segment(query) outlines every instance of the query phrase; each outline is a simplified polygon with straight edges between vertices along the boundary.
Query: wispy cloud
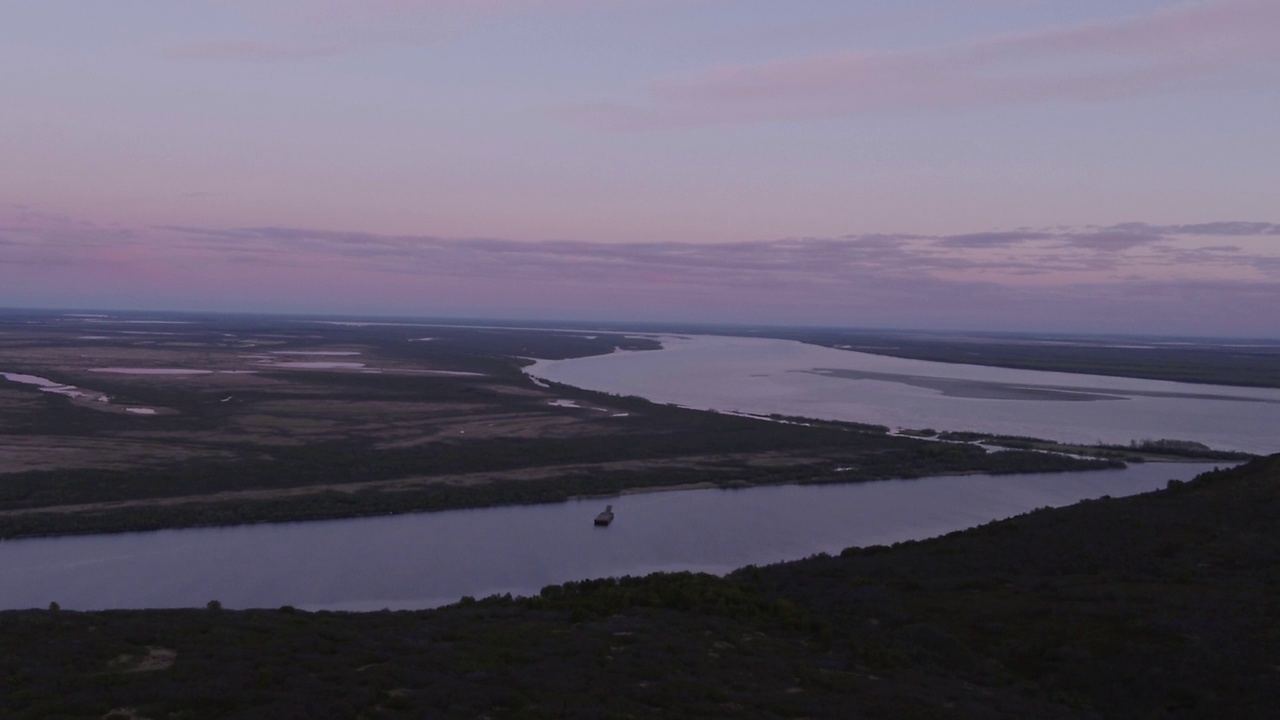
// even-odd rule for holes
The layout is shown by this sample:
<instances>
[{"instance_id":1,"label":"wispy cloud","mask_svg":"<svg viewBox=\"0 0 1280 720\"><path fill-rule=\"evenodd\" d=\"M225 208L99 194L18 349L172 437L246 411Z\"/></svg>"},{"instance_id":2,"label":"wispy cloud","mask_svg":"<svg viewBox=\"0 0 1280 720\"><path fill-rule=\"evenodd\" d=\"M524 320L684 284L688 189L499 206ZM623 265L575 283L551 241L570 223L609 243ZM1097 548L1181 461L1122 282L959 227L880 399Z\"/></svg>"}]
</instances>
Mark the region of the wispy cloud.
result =
<instances>
[{"instance_id":1,"label":"wispy cloud","mask_svg":"<svg viewBox=\"0 0 1280 720\"><path fill-rule=\"evenodd\" d=\"M1146 232L1150 233L1180 235L1221 236L1280 236L1280 224L1261 222L1236 222L1216 222L1196 224L1170 225L1152 225L1134 222L1117 225L1113 229L1141 233Z\"/></svg>"},{"instance_id":2,"label":"wispy cloud","mask_svg":"<svg viewBox=\"0 0 1280 720\"><path fill-rule=\"evenodd\" d=\"M652 85L643 101L606 102L569 108L570 117L601 129L622 130L812 119L882 112L978 108L1050 101L1085 102L1104 101L1181 88L1280 62L1280 4L1271 0L1218 0L1172 8L1119 22L1056 29L973 41L961 44L892 51L846 51L756 65L720 67L694 76L668 79Z\"/></svg>"},{"instance_id":3,"label":"wispy cloud","mask_svg":"<svg viewBox=\"0 0 1280 720\"><path fill-rule=\"evenodd\" d=\"M1037 240L1052 237L1049 233L1025 231L1006 231L1002 232L987 232L947 236L937 241L940 246L952 248L981 248L1008 247L1021 244L1029 240Z\"/></svg>"},{"instance_id":4,"label":"wispy cloud","mask_svg":"<svg viewBox=\"0 0 1280 720\"><path fill-rule=\"evenodd\" d=\"M1194 281L1207 263L1234 270L1242 278L1261 269L1273 272L1280 248L1271 253L1247 252L1216 237L1244 238L1243 227L1256 230L1252 237L1266 237L1277 227L1270 223L1226 222L1168 226L1128 223L1116 226L1003 231L937 236L905 235L852 235L836 238L789 238L772 241L711 244L681 242L609 243L574 240L527 241L496 238L451 238L423 235L390 235L283 227L215 228L164 226L136 229L80 224L68 218L24 212L0 224L9 245L69 253L96 246L139 246L164 254L205 253L215 260L222 253L296 266L310 262L340 260L376 272L443 274L471 272L494 276L536 276L550 279L589 274L596 279L637 279L659 272L669 277L724 286L740 282L834 282L871 275L899 278L939 275L981 274L988 282L1036 276L1049 283L1058 275L1072 282L1079 273L1092 273L1096 282L1138 276L1167 277L1172 270ZM1182 267L1192 259L1198 267Z\"/></svg>"},{"instance_id":5,"label":"wispy cloud","mask_svg":"<svg viewBox=\"0 0 1280 720\"><path fill-rule=\"evenodd\" d=\"M1110 253L1115 253L1141 246L1157 243L1165 239L1164 235L1154 232L1143 232L1128 228L1112 228L1066 236L1060 239L1066 247L1083 248Z\"/></svg>"},{"instance_id":6,"label":"wispy cloud","mask_svg":"<svg viewBox=\"0 0 1280 720\"><path fill-rule=\"evenodd\" d=\"M712 244L677 242L620 244L569 240L528 241L329 231L290 227L211 228L176 226L125 228L21 210L0 213L0 288L37 284L42 292L73 282L78 291L101 286L128 295L156 285L171 294L201 287L208 305L261 296L270 300L289 287L288 300L309 307L333 302L329 287L356 289L365 307L384 307L390 302L489 308L490 313L545 308L547 313L593 312L620 317L657 316L730 319L748 312L773 320L873 324L1000 326L1015 317L1024 328L1037 316L1044 327L1063 328L1070 318L1082 330L1092 321L1119 330L1112 317L1128 317L1136 328L1142 316L1170 330L1178 322L1247 301L1254 312L1233 320L1242 332L1260 333L1280 311L1280 248L1268 241L1274 223L1220 222L1165 226L1131 223L1115 226L998 231L940 236L882 235L786 238L773 241Z\"/></svg>"}]
</instances>

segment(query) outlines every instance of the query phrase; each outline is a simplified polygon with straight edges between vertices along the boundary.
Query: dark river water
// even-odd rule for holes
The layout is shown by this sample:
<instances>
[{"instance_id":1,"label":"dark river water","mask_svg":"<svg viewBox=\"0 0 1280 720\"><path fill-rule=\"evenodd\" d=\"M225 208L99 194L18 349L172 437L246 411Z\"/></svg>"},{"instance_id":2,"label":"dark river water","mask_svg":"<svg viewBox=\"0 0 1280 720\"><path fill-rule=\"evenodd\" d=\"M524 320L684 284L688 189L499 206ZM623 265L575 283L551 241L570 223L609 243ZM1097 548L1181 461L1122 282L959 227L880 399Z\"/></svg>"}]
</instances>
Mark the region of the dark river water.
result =
<instances>
[{"instance_id":1,"label":"dark river water","mask_svg":"<svg viewBox=\"0 0 1280 720\"><path fill-rule=\"evenodd\" d=\"M216 599L231 608L294 606L307 609L369 610L430 607L494 593L533 594L545 585L586 578L642 574L662 570L694 570L721 573L749 564L766 564L849 547L930 537L1046 506L1057 506L1104 495L1121 496L1163 487L1170 478L1188 479L1213 466L1197 464L1147 464L1114 471L1033 475L943 477L858 484L667 492L552 504L343 520L25 540L0 542L0 609L44 607L54 600L67 609L198 607ZM607 528L593 527L592 520L607 502L613 504L617 519Z\"/></svg>"}]
</instances>

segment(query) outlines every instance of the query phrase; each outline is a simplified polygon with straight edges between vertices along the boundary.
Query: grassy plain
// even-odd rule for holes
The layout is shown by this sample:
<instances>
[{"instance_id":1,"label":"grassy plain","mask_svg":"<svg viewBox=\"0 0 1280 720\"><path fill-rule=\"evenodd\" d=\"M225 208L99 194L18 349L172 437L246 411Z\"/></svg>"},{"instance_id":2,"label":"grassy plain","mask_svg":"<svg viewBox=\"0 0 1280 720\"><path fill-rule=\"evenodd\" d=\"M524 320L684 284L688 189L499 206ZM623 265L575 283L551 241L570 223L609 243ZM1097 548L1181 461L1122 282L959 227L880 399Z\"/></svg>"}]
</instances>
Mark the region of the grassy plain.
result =
<instances>
[{"instance_id":1,"label":"grassy plain","mask_svg":"<svg viewBox=\"0 0 1280 720\"><path fill-rule=\"evenodd\" d=\"M62 386L58 393L12 380L0 384L0 538L339 517L561 500L571 497L690 485L737 487L766 483L852 481L951 473L1083 469L1106 464L1020 450L989 454L975 446L888 436L885 428L845 423L794 424L696 411L535 382L520 371L530 357L559 358L660 347L652 336L574 328L470 327L423 322L338 322L282 317L112 315L107 317L46 313L10 313L0 317L0 372L37 377Z\"/></svg>"}]
</instances>

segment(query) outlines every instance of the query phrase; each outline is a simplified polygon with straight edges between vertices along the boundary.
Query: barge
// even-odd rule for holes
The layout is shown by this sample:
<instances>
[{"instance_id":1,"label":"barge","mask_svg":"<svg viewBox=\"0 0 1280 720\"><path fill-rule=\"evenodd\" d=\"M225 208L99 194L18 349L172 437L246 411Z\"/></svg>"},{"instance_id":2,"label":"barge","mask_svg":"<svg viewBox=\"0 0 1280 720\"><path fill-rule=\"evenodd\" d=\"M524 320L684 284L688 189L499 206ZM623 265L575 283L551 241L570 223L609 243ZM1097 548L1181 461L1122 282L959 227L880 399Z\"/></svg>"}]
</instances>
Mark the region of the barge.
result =
<instances>
[{"instance_id":1,"label":"barge","mask_svg":"<svg viewBox=\"0 0 1280 720\"><path fill-rule=\"evenodd\" d=\"M594 520L594 525L599 526L607 526L614 520L614 514L612 511L612 505L607 505L605 510L596 516Z\"/></svg>"}]
</instances>

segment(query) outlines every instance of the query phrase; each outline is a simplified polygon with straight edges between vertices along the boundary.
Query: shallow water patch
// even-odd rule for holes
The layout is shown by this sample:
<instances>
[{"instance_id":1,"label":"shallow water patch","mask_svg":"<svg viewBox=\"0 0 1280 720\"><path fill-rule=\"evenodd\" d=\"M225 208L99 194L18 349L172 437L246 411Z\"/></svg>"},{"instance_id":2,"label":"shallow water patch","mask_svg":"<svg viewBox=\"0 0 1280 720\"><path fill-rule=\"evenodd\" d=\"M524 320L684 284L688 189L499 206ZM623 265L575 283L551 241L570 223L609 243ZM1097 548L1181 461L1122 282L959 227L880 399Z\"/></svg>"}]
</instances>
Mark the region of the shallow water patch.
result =
<instances>
[{"instance_id":1,"label":"shallow water patch","mask_svg":"<svg viewBox=\"0 0 1280 720\"><path fill-rule=\"evenodd\" d=\"M171 376L197 375L211 374L215 371L204 369L178 368L147 368L125 367L106 367L104 368L92 368L90 372L132 375L148 375Z\"/></svg>"}]
</instances>

